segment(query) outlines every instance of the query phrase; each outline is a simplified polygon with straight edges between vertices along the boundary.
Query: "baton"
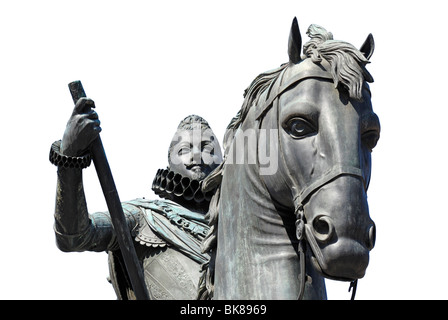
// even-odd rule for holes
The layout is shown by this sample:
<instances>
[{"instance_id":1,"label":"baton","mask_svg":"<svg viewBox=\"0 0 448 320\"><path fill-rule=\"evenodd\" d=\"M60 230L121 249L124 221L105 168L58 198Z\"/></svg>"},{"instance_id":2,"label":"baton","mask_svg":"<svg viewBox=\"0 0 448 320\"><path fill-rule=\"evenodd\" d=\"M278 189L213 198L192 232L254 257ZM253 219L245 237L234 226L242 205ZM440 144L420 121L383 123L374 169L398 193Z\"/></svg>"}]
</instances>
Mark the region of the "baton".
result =
<instances>
[{"instance_id":1,"label":"baton","mask_svg":"<svg viewBox=\"0 0 448 320\"><path fill-rule=\"evenodd\" d=\"M135 250L129 229L127 225L121 203L113 178L112 174L103 146L100 135L92 142L90 151L101 186L105 198L117 239L131 284L133 290L138 300L149 300L149 295L145 283L142 269L140 266ZM75 105L79 99L86 96L82 83L78 80L68 84Z\"/></svg>"}]
</instances>

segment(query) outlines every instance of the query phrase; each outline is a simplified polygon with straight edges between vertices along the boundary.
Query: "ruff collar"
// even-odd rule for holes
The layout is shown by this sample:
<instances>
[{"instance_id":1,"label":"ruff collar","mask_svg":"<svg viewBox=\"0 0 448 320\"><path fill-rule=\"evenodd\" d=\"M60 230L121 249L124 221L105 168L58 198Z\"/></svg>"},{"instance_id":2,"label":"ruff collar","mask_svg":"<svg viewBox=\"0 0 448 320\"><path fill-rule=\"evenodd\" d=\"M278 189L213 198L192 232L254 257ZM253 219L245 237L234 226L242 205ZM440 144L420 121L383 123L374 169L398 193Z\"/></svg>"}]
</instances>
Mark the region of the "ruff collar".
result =
<instances>
[{"instance_id":1,"label":"ruff collar","mask_svg":"<svg viewBox=\"0 0 448 320\"><path fill-rule=\"evenodd\" d=\"M152 185L152 189L159 197L171 200L180 203L187 203L195 206L208 207L211 199L214 194L215 190L212 190L204 193L202 190L202 181L195 180L185 177L180 174L167 169L159 169L157 172Z\"/></svg>"}]
</instances>

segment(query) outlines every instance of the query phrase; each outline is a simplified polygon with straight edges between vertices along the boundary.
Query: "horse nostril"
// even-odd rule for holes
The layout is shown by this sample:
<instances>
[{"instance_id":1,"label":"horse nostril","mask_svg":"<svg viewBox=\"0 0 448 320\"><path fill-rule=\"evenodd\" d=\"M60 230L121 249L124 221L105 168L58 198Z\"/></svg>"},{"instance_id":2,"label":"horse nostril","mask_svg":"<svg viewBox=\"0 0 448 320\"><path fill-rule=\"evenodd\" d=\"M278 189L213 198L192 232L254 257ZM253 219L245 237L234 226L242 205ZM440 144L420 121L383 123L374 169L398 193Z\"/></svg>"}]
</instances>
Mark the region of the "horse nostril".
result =
<instances>
[{"instance_id":1,"label":"horse nostril","mask_svg":"<svg viewBox=\"0 0 448 320\"><path fill-rule=\"evenodd\" d=\"M313 221L312 225L313 227L313 233L316 239L321 242L327 242L331 237L334 231L334 228L332 222L331 222L329 217L325 216L317 216Z\"/></svg>"},{"instance_id":2,"label":"horse nostril","mask_svg":"<svg viewBox=\"0 0 448 320\"><path fill-rule=\"evenodd\" d=\"M368 235L368 239L367 246L369 250L372 250L374 248L376 240L376 227L374 223L372 221L373 225L369 228Z\"/></svg>"}]
</instances>

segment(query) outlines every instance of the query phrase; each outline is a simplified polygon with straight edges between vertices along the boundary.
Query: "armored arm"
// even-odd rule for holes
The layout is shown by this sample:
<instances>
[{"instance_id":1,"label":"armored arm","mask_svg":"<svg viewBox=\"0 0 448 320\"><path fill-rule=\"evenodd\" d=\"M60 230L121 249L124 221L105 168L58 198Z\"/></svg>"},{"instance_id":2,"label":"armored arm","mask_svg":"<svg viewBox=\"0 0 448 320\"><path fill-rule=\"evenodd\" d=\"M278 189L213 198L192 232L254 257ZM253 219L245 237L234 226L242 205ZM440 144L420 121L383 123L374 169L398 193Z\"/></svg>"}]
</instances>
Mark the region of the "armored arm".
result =
<instances>
[{"instance_id":1,"label":"armored arm","mask_svg":"<svg viewBox=\"0 0 448 320\"><path fill-rule=\"evenodd\" d=\"M58 167L58 174L56 196L55 217L55 224L54 228L56 237L56 242L59 249L66 252L77 251L104 251L112 248L116 245L113 240L114 239L112 227L106 216L102 219L93 219L89 216L84 192L81 169Z\"/></svg>"},{"instance_id":2,"label":"armored arm","mask_svg":"<svg viewBox=\"0 0 448 320\"><path fill-rule=\"evenodd\" d=\"M95 252L116 250L119 248L115 233L112 225L111 218L108 212L97 212L89 214L87 208L82 179L82 173L81 169L67 168L59 167L58 172L55 213L55 223L54 227L57 245L60 250L66 252L97 251ZM136 229L138 225L140 210L132 206L126 206L124 209L126 224L131 231Z\"/></svg>"},{"instance_id":3,"label":"armored arm","mask_svg":"<svg viewBox=\"0 0 448 320\"><path fill-rule=\"evenodd\" d=\"M76 104L65 130L62 141L53 143L50 155L50 161L58 166L58 172L55 214L55 230L57 246L63 251L101 251L112 250L118 247L109 214L105 213L97 213L89 215L84 192L82 177L82 168L86 166L86 159L91 142L96 138L101 130L98 116L93 109L94 105L93 101L87 98L81 98ZM133 219L126 219L129 226Z\"/></svg>"}]
</instances>

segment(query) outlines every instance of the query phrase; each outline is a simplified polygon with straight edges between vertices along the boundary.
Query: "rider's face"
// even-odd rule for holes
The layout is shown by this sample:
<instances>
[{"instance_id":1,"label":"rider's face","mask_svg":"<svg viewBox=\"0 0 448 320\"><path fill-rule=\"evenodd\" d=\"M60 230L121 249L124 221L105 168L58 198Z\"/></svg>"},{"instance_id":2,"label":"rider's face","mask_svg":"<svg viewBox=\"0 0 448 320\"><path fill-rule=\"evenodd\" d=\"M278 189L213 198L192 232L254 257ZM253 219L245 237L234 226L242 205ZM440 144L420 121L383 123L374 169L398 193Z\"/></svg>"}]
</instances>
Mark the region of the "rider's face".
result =
<instances>
[{"instance_id":1,"label":"rider's face","mask_svg":"<svg viewBox=\"0 0 448 320\"><path fill-rule=\"evenodd\" d=\"M173 147L170 151L170 161L169 166L172 171L195 180L202 180L214 169L222 162L222 156L220 146L216 137L210 129L203 130L199 129L185 130L178 130L173 138L172 143Z\"/></svg>"}]
</instances>

